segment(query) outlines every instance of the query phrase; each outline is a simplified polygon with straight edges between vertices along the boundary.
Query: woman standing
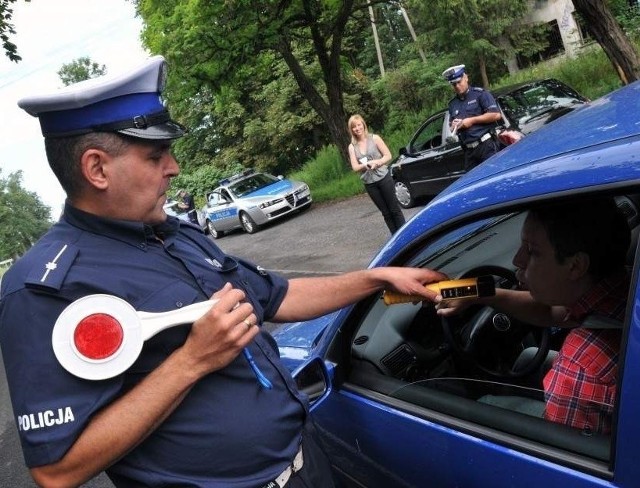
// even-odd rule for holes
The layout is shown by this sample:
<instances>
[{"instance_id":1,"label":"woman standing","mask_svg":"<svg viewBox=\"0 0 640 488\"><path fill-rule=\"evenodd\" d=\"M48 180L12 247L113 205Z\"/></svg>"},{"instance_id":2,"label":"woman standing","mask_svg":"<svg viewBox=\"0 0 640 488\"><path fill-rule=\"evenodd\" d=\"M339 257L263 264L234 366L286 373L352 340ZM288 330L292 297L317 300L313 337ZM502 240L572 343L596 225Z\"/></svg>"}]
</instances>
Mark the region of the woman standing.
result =
<instances>
[{"instance_id":1,"label":"woman standing","mask_svg":"<svg viewBox=\"0 0 640 488\"><path fill-rule=\"evenodd\" d=\"M369 134L366 123L361 115L355 114L348 120L348 127L352 136L351 144L349 146L350 163L353 170L361 174L360 178L364 182L366 191L382 214L385 222L392 234L396 232L405 222L403 213L395 197L394 184L386 164L391 160L391 154L386 144L380 136L373 134Z\"/></svg>"}]
</instances>

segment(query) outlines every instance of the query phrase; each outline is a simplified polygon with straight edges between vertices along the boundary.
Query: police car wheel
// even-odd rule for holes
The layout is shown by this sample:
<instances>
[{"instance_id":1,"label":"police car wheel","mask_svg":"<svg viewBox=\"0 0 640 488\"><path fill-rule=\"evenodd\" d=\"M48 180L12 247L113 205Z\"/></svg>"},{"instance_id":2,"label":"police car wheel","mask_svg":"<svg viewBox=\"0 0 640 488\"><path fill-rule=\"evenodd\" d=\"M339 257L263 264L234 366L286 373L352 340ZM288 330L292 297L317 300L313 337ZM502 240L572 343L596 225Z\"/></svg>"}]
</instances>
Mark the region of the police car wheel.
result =
<instances>
[{"instance_id":1,"label":"police car wheel","mask_svg":"<svg viewBox=\"0 0 640 488\"><path fill-rule=\"evenodd\" d=\"M414 206L416 202L411 192L409 185L401 181L395 181L395 195L401 207L406 208L410 208Z\"/></svg>"},{"instance_id":2,"label":"police car wheel","mask_svg":"<svg viewBox=\"0 0 640 488\"><path fill-rule=\"evenodd\" d=\"M211 221L207 220L206 225L209 234L212 238L217 239L223 236L223 232L216 229Z\"/></svg>"},{"instance_id":3,"label":"police car wheel","mask_svg":"<svg viewBox=\"0 0 640 488\"><path fill-rule=\"evenodd\" d=\"M243 228L247 233L251 234L257 232L258 226L252 218L246 213L242 212L240 215L240 221Z\"/></svg>"}]
</instances>

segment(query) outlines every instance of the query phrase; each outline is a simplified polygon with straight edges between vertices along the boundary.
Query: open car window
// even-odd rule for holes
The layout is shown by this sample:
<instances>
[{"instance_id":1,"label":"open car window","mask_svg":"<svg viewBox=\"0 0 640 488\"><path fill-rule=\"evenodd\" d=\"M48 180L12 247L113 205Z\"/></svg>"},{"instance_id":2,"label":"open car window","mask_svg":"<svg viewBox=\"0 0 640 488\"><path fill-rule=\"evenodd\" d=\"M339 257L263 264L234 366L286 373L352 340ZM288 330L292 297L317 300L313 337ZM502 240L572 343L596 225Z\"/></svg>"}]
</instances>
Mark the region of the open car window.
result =
<instances>
[{"instance_id":1,"label":"open car window","mask_svg":"<svg viewBox=\"0 0 640 488\"><path fill-rule=\"evenodd\" d=\"M442 113L432 118L432 120L425 124L417 135L416 135L411 144L412 152L421 152L436 148L443 144L442 135L445 113Z\"/></svg>"},{"instance_id":2,"label":"open car window","mask_svg":"<svg viewBox=\"0 0 640 488\"><path fill-rule=\"evenodd\" d=\"M388 306L379 298L359 308L353 322L354 331L351 336L348 384L358 385L358 391L370 391L376 399L386 398L390 405L419 417L454 427L511 447L588 471L594 469L600 474L611 469L613 432L599 433L588 428L578 429L543 418L545 399L542 382L569 330L557 327L545 328L530 325L486 306L474 305L450 320L443 320L431 304L402 303ZM491 276L497 288L515 289L518 285L512 260L520 244L520 233L526 214L526 208L468 222L426 239L405 261L394 265L425 267L445 272L450 278ZM622 196L616 200L627 216L634 236L638 233L638 207L634 199ZM569 393L563 402L588 404L591 400ZM624 335L624 323L613 323L605 326L617 328ZM615 415L616 405L608 405ZM594 327L605 327L600 322Z\"/></svg>"}]
</instances>

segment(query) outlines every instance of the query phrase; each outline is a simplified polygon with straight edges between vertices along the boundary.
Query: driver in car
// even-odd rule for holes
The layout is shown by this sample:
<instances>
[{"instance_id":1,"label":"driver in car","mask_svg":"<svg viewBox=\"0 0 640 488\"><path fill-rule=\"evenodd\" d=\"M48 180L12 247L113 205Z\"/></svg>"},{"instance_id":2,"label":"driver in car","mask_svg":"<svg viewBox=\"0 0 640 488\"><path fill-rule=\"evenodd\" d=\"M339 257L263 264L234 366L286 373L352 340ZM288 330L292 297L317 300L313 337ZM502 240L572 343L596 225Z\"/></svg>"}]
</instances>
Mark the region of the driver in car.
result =
<instances>
[{"instance_id":1,"label":"driver in car","mask_svg":"<svg viewBox=\"0 0 640 488\"><path fill-rule=\"evenodd\" d=\"M542 327L558 327L570 329L550 369L543 378L545 406L543 415L545 419L595 433L610 434L618 371L618 363L621 333L630 281L626 260L630 239L630 230L627 220L611 197L551 205L530 209L521 230L521 244L513 259L521 290L497 289L495 296L470 300L438 301L438 315L447 316L457 314L473 303L488 305L519 320ZM583 324L588 317L603 317L595 326Z\"/></svg>"}]
</instances>

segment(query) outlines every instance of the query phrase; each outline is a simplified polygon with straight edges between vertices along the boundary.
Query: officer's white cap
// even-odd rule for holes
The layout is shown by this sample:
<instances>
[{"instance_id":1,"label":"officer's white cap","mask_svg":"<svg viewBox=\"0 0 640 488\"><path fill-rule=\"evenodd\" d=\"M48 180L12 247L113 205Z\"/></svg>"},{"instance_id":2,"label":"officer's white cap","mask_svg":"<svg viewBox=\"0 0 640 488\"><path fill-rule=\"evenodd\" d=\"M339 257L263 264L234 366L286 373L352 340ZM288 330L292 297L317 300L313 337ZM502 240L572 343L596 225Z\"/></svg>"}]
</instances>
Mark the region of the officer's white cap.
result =
<instances>
[{"instance_id":1,"label":"officer's white cap","mask_svg":"<svg viewBox=\"0 0 640 488\"><path fill-rule=\"evenodd\" d=\"M461 64L461 65L452 66L443 71L442 76L450 83L456 82L460 80L465 73L465 65Z\"/></svg>"},{"instance_id":2,"label":"officer's white cap","mask_svg":"<svg viewBox=\"0 0 640 488\"><path fill-rule=\"evenodd\" d=\"M44 137L64 137L93 132L116 132L136 138L158 140L174 139L183 136L185 131L181 125L171 120L168 112L161 99L166 76L166 62L162 56L153 56L139 66L127 72L112 76L107 75L71 85L52 93L27 97L18 101L18 106L39 119Z\"/></svg>"}]
</instances>

